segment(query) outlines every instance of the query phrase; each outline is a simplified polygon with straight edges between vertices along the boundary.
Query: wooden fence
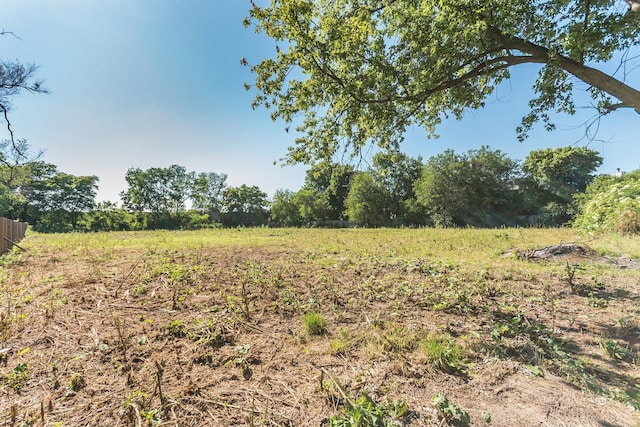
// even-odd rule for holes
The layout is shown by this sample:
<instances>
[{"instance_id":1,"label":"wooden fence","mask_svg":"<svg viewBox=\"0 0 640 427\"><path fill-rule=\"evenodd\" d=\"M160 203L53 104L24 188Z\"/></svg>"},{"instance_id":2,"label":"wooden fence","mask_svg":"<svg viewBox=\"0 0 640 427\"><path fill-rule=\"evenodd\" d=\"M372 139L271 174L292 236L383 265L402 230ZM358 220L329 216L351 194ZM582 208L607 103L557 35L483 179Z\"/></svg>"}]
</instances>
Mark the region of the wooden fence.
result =
<instances>
[{"instance_id":1,"label":"wooden fence","mask_svg":"<svg viewBox=\"0 0 640 427\"><path fill-rule=\"evenodd\" d=\"M5 253L12 249L15 243L19 242L24 236L27 229L27 223L16 221L2 217L0 217L0 255Z\"/></svg>"}]
</instances>

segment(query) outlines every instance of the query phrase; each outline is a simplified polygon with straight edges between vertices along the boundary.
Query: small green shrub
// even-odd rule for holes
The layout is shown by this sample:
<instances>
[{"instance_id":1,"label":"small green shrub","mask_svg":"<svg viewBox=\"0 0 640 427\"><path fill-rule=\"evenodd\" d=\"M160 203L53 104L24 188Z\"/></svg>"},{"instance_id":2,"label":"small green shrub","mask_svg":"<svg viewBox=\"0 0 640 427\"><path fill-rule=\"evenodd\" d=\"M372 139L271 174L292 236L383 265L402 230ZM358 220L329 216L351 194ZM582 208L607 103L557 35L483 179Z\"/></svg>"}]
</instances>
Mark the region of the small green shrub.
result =
<instances>
[{"instance_id":1,"label":"small green shrub","mask_svg":"<svg viewBox=\"0 0 640 427\"><path fill-rule=\"evenodd\" d=\"M303 315L303 321L307 330L310 335L322 335L326 333L326 322L324 318L320 313L316 312L310 312Z\"/></svg>"}]
</instances>

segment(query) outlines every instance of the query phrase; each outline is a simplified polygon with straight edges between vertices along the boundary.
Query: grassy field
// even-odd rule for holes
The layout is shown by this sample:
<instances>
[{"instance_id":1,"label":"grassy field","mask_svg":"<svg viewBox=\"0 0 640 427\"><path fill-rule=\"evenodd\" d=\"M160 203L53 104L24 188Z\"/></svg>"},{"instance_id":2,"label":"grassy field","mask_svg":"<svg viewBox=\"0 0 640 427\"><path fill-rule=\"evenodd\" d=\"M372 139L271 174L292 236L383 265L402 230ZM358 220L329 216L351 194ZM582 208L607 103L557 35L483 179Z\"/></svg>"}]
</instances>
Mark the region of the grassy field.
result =
<instances>
[{"instance_id":1,"label":"grassy field","mask_svg":"<svg viewBox=\"0 0 640 427\"><path fill-rule=\"evenodd\" d=\"M52 235L30 234L20 243L25 250L3 256L0 272L0 426L94 426L321 426L418 426L471 425L520 426L637 426L640 390L640 239L611 236L584 238L569 229L415 230L234 229L185 232L142 232ZM563 243L574 244L568 252L537 260L535 250Z\"/></svg>"}]
</instances>

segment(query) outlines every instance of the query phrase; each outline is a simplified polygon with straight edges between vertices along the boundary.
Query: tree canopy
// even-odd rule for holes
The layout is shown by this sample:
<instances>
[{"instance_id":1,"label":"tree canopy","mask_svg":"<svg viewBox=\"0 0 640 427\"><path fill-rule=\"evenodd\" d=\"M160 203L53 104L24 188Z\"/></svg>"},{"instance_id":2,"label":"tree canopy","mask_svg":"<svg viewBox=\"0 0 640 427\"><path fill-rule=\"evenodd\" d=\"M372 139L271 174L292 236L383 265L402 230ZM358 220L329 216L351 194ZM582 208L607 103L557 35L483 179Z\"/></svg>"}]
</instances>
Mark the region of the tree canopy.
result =
<instances>
[{"instance_id":1,"label":"tree canopy","mask_svg":"<svg viewBox=\"0 0 640 427\"><path fill-rule=\"evenodd\" d=\"M586 83L602 115L624 106L640 110L640 92L623 81L596 68L613 58L615 54L640 42L639 13L629 12L623 0L271 0L268 6L253 4L245 23L276 41L276 55L252 66L257 93L253 106L270 108L272 118L295 124L301 134L285 159L292 163L330 158L341 149L357 154L364 145L374 143L384 148L396 148L408 126L417 124L434 136L435 128L446 116L461 118L466 109L480 108L499 84L510 77L510 68L522 64L541 64L529 111L517 130L519 139L523 139L537 121L542 120L549 130L554 129L547 112L575 113L573 78Z\"/></svg>"},{"instance_id":2,"label":"tree canopy","mask_svg":"<svg viewBox=\"0 0 640 427\"><path fill-rule=\"evenodd\" d=\"M541 188L552 194L560 200L566 202L570 202L574 194L584 192L587 186L593 179L593 174L602 163L603 159L597 151L584 147L560 147L562 148L537 150L531 151L523 163L523 168Z\"/></svg>"},{"instance_id":3,"label":"tree canopy","mask_svg":"<svg viewBox=\"0 0 640 427\"><path fill-rule=\"evenodd\" d=\"M428 160L420 178L415 184L415 191L418 204L423 206L434 225L439 226L470 225L479 226L495 226L503 223L503 215L513 208L514 190L514 179L517 169L517 163L498 150L492 150L487 147L482 147L478 150L472 150L459 155L452 150L448 150Z\"/></svg>"}]
</instances>

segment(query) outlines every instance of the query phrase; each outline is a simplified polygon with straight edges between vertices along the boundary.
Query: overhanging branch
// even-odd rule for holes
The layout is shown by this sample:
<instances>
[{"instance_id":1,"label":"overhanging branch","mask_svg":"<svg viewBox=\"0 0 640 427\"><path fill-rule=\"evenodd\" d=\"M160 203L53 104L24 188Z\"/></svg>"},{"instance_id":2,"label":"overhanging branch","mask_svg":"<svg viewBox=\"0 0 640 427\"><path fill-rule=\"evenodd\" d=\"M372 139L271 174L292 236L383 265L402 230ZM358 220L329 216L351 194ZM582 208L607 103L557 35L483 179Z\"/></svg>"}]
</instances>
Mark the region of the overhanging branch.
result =
<instances>
[{"instance_id":1,"label":"overhanging branch","mask_svg":"<svg viewBox=\"0 0 640 427\"><path fill-rule=\"evenodd\" d=\"M540 63L553 63L567 72L588 84L599 89L620 100L622 104L626 105L640 111L640 91L607 74L555 52L553 53L548 49L544 47L515 36L503 34L501 31L494 27L489 27L488 32L491 37L507 49L511 49L532 55L533 57L538 58Z\"/></svg>"}]
</instances>

